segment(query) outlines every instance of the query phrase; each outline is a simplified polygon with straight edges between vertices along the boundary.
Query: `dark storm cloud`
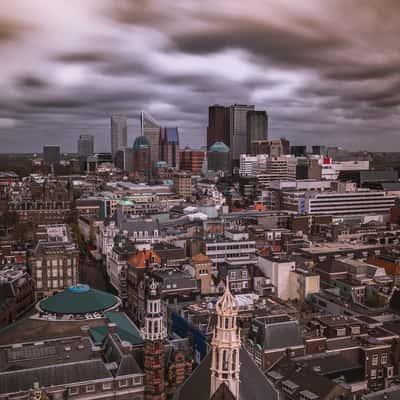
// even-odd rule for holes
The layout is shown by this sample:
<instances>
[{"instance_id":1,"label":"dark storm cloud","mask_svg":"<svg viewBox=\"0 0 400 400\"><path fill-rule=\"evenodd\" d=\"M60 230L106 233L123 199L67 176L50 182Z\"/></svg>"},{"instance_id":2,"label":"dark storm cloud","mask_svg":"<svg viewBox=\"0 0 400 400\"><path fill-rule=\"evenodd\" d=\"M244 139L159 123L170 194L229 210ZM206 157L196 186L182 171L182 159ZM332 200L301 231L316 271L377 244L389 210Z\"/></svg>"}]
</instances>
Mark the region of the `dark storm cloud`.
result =
<instances>
[{"instance_id":1,"label":"dark storm cloud","mask_svg":"<svg viewBox=\"0 0 400 400\"><path fill-rule=\"evenodd\" d=\"M82 51L76 52L65 53L55 56L55 60L65 63L96 63L108 60L110 60L111 56L110 54L106 54L101 52L89 51Z\"/></svg>"},{"instance_id":2,"label":"dark storm cloud","mask_svg":"<svg viewBox=\"0 0 400 400\"><path fill-rule=\"evenodd\" d=\"M16 85L23 88L30 89L38 89L42 88L47 87L47 82L41 78L33 75L28 74L16 78Z\"/></svg>"},{"instance_id":3,"label":"dark storm cloud","mask_svg":"<svg viewBox=\"0 0 400 400\"><path fill-rule=\"evenodd\" d=\"M215 103L250 103L267 110L271 120L271 137L287 136L295 143L312 143L341 144L354 148L361 146L390 149L398 140L399 121L397 117L400 106L399 81L400 57L398 49L400 2L391 0L308 0L302 3L295 0L250 0L244 4L233 0L204 0L200 2L188 0L94 0L63 2L59 0L44 0L39 14L34 4L15 0L0 11L0 37L0 52L4 51L0 72L6 81L0 97L0 138L7 137L5 144L10 149L39 150L43 142L59 142L65 150L74 150L76 138L80 133L95 133L98 150L107 150L109 145L109 116L113 113L125 114L129 119L130 141L138 132L138 114L144 109L161 123L180 127L184 144L203 145L207 119L207 105ZM385 132L385 140L377 139L377 133Z\"/></svg>"}]
</instances>

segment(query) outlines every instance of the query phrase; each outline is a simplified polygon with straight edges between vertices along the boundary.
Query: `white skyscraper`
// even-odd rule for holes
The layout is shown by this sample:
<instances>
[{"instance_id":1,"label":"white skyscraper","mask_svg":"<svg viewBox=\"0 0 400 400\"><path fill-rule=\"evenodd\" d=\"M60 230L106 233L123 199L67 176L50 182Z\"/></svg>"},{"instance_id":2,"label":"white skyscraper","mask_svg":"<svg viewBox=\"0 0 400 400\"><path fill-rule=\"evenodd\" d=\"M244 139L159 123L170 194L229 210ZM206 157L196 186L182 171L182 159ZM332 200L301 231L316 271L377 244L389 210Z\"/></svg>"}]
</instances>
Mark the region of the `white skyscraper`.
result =
<instances>
[{"instance_id":1,"label":"white skyscraper","mask_svg":"<svg viewBox=\"0 0 400 400\"><path fill-rule=\"evenodd\" d=\"M125 151L127 144L127 119L122 116L111 116L111 152L114 159L116 153L120 150Z\"/></svg>"}]
</instances>

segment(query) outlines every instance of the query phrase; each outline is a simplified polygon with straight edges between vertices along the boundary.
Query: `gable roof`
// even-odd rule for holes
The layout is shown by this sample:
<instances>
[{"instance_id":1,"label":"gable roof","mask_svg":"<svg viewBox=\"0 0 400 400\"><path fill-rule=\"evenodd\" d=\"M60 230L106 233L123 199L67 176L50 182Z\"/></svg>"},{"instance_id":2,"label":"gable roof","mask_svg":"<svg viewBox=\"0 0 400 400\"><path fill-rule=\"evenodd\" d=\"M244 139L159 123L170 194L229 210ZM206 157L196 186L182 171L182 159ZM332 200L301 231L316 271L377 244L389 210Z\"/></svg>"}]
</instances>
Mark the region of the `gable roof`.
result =
<instances>
[{"instance_id":1,"label":"gable roof","mask_svg":"<svg viewBox=\"0 0 400 400\"><path fill-rule=\"evenodd\" d=\"M246 350L241 347L240 354L240 398L237 400L278 400L278 395L270 382L250 357ZM181 387L176 396L176 400L210 400L210 395L211 373L210 369L211 365L211 353L208 353L199 366L194 370L192 374Z\"/></svg>"}]
</instances>

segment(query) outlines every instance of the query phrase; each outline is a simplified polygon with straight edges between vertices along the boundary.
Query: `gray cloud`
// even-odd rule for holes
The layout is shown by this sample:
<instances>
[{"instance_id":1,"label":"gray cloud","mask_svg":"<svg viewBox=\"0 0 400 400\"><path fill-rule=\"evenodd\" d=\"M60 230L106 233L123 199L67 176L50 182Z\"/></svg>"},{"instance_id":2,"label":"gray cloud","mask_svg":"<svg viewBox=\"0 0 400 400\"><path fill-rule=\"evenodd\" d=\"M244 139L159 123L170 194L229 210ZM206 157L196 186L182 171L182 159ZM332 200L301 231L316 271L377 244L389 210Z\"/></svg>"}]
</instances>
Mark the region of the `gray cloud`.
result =
<instances>
[{"instance_id":1,"label":"gray cloud","mask_svg":"<svg viewBox=\"0 0 400 400\"><path fill-rule=\"evenodd\" d=\"M125 114L129 119L131 141L138 132L138 116L141 109L146 110L162 123L181 127L183 144L203 145L207 119L207 105L215 103L249 102L268 111L271 121L270 137L286 136L294 143L309 143L342 144L354 149L362 146L370 149L391 150L398 141L399 122L397 115L400 104L398 69L400 64L397 42L400 32L397 20L400 3L394 0L332 0L299 2L295 0L251 0L244 4L231 0L205 0L201 2L186 0L88 0L83 3L76 0L66 3L59 0L42 0L42 15L38 16L21 0L16 0L16 4L4 5L0 13L0 52L4 61L0 67L4 85L0 98L0 139L2 151L39 151L44 143L60 143L65 151L75 150L76 139L80 133L94 133L98 150L107 150L109 145L109 116L113 113Z\"/></svg>"}]
</instances>

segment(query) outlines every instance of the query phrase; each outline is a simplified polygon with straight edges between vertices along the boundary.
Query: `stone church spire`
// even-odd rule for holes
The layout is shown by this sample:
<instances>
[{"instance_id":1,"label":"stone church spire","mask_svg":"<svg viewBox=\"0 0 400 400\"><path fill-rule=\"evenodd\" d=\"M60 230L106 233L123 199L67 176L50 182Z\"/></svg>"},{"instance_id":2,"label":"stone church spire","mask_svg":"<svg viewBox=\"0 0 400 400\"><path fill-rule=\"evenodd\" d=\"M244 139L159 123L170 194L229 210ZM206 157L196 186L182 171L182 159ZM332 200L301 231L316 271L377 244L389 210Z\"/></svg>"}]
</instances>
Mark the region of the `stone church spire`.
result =
<instances>
[{"instance_id":1,"label":"stone church spire","mask_svg":"<svg viewBox=\"0 0 400 400\"><path fill-rule=\"evenodd\" d=\"M216 304L217 324L214 330L212 342L211 386L210 399L223 383L228 387L235 399L239 399L239 373L240 369L239 354L241 344L239 328L237 326L238 304L236 300L230 291L228 278L226 284L225 292Z\"/></svg>"}]
</instances>

